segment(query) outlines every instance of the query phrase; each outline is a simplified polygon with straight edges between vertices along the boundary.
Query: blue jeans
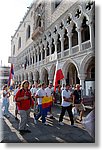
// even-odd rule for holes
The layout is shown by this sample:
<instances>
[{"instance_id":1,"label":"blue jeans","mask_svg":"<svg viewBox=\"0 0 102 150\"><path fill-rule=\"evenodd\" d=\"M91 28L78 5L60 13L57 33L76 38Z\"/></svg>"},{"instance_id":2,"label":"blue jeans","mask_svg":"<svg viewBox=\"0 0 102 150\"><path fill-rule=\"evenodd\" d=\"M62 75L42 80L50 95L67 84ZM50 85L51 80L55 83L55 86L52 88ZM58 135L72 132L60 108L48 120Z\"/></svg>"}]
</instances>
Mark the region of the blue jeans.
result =
<instances>
[{"instance_id":1,"label":"blue jeans","mask_svg":"<svg viewBox=\"0 0 102 150\"><path fill-rule=\"evenodd\" d=\"M4 114L5 115L9 115L9 110L8 112L9 107L9 103L7 99L3 99L2 109L3 107L4 109L3 115Z\"/></svg>"},{"instance_id":2,"label":"blue jeans","mask_svg":"<svg viewBox=\"0 0 102 150\"><path fill-rule=\"evenodd\" d=\"M46 121L46 119L45 118L47 114L46 109L42 109L42 105L38 105L39 112L35 117L36 121L37 120L42 116L42 123L45 123Z\"/></svg>"}]
</instances>

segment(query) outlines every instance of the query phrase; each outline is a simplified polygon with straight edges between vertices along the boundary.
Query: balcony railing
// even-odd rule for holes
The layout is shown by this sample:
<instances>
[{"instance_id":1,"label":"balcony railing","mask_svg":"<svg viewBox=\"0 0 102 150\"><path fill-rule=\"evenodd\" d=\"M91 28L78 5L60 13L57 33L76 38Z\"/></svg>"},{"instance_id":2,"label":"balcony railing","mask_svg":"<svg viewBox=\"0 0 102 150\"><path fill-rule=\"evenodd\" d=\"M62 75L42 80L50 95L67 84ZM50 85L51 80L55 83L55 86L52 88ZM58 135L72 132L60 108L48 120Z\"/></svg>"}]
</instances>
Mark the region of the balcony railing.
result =
<instances>
[{"instance_id":1,"label":"balcony railing","mask_svg":"<svg viewBox=\"0 0 102 150\"><path fill-rule=\"evenodd\" d=\"M65 51L64 52L64 57L69 55L69 49Z\"/></svg>"},{"instance_id":2,"label":"balcony railing","mask_svg":"<svg viewBox=\"0 0 102 150\"><path fill-rule=\"evenodd\" d=\"M82 43L82 50L85 50L91 47L91 45L90 41L85 41L87 42Z\"/></svg>"},{"instance_id":3,"label":"balcony railing","mask_svg":"<svg viewBox=\"0 0 102 150\"><path fill-rule=\"evenodd\" d=\"M72 47L72 54L77 53L79 50L79 45L75 45L77 46Z\"/></svg>"},{"instance_id":4,"label":"balcony railing","mask_svg":"<svg viewBox=\"0 0 102 150\"><path fill-rule=\"evenodd\" d=\"M50 55L45 57L46 58L38 62L31 65L29 67L27 64L27 69L31 69L31 66L33 65L33 67L35 67L40 65L49 64L47 63L52 62L56 60L62 58L60 57L64 57L67 56L65 57L69 56L69 52L70 54L70 56L79 52L79 45L75 45L77 46L72 47L71 51L70 49L68 49L65 51L63 51L64 55L61 55L61 51L60 53L54 52L54 53ZM91 47L91 45L90 41L85 41L87 42L82 43L82 51L85 50L86 50ZM16 71L21 69L23 68L19 68L19 67L20 66L16 67ZM14 63L14 58L13 61ZM17 58L16 59L17 61ZM17 62L16 63L17 65Z\"/></svg>"},{"instance_id":5,"label":"balcony railing","mask_svg":"<svg viewBox=\"0 0 102 150\"><path fill-rule=\"evenodd\" d=\"M61 53L58 53L57 56L58 59L62 58L61 57Z\"/></svg>"},{"instance_id":6,"label":"balcony railing","mask_svg":"<svg viewBox=\"0 0 102 150\"><path fill-rule=\"evenodd\" d=\"M37 36L42 34L44 30L43 27L37 27L34 31L32 35L32 40L36 39L37 37Z\"/></svg>"}]
</instances>

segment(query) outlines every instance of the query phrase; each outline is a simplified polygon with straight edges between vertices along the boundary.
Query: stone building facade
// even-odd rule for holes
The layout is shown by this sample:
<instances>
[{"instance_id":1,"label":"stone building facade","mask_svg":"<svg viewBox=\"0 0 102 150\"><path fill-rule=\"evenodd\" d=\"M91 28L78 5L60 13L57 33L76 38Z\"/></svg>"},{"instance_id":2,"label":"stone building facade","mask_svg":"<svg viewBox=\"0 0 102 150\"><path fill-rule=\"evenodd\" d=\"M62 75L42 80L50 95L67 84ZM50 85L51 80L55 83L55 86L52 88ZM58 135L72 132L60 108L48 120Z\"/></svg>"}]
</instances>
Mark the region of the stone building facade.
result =
<instances>
[{"instance_id":1,"label":"stone building facade","mask_svg":"<svg viewBox=\"0 0 102 150\"><path fill-rule=\"evenodd\" d=\"M83 89L87 90L86 88L91 85L91 81L93 84L95 80L95 5L93 1L89 1L65 0L58 0L60 1L51 0L47 1L43 0L35 0L31 5L28 10L15 33L12 37L11 44L11 61L14 65L15 79L16 83L23 81L25 79L29 80L31 83L38 82L45 82L47 85L51 80L53 83L56 64L57 59L65 77L62 81L62 83L69 83L72 85L77 83L81 84ZM94 89L94 85L92 88Z\"/></svg>"},{"instance_id":2,"label":"stone building facade","mask_svg":"<svg viewBox=\"0 0 102 150\"><path fill-rule=\"evenodd\" d=\"M8 83L9 76L10 72L10 67L6 66L0 66L0 91L2 89L3 85Z\"/></svg>"}]
</instances>

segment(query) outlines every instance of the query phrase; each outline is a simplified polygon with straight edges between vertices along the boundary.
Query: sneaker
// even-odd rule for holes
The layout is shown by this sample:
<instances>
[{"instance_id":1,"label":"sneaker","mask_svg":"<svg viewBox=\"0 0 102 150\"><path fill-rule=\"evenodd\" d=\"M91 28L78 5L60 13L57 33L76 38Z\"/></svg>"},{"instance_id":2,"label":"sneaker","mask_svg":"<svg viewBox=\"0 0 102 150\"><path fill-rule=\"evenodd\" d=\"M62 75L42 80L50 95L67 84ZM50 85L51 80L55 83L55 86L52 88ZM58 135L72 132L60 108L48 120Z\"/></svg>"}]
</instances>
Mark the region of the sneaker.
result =
<instances>
[{"instance_id":1,"label":"sneaker","mask_svg":"<svg viewBox=\"0 0 102 150\"><path fill-rule=\"evenodd\" d=\"M63 126L65 124L63 122L59 122L59 125Z\"/></svg>"},{"instance_id":2,"label":"sneaker","mask_svg":"<svg viewBox=\"0 0 102 150\"><path fill-rule=\"evenodd\" d=\"M15 116L15 120L19 121L20 120L16 117Z\"/></svg>"},{"instance_id":3,"label":"sneaker","mask_svg":"<svg viewBox=\"0 0 102 150\"><path fill-rule=\"evenodd\" d=\"M52 116L50 116L50 119L56 119Z\"/></svg>"},{"instance_id":4,"label":"sneaker","mask_svg":"<svg viewBox=\"0 0 102 150\"><path fill-rule=\"evenodd\" d=\"M47 121L46 123L45 121L44 125L48 125Z\"/></svg>"},{"instance_id":5,"label":"sneaker","mask_svg":"<svg viewBox=\"0 0 102 150\"><path fill-rule=\"evenodd\" d=\"M24 131L27 133L31 133L31 131L27 129L27 130Z\"/></svg>"},{"instance_id":6,"label":"sneaker","mask_svg":"<svg viewBox=\"0 0 102 150\"><path fill-rule=\"evenodd\" d=\"M8 118L10 118L10 116L8 115L5 116Z\"/></svg>"},{"instance_id":7,"label":"sneaker","mask_svg":"<svg viewBox=\"0 0 102 150\"><path fill-rule=\"evenodd\" d=\"M19 130L19 132L21 135L25 134L25 130Z\"/></svg>"},{"instance_id":8,"label":"sneaker","mask_svg":"<svg viewBox=\"0 0 102 150\"><path fill-rule=\"evenodd\" d=\"M74 125L70 125L73 127L77 127L77 125L73 124Z\"/></svg>"}]
</instances>

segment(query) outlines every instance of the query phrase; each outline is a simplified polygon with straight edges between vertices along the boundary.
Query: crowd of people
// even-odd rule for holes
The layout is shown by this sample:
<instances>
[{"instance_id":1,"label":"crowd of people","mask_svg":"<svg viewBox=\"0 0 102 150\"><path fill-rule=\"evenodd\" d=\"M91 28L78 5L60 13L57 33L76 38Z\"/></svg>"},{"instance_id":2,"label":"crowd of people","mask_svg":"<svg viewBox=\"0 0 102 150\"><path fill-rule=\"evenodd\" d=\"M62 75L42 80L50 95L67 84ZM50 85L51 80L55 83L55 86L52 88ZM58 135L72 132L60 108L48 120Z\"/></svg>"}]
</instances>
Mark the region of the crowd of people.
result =
<instances>
[{"instance_id":1,"label":"crowd of people","mask_svg":"<svg viewBox=\"0 0 102 150\"><path fill-rule=\"evenodd\" d=\"M73 108L76 109L77 112L79 112L79 116L77 119L80 121L82 121L83 113L84 113L84 109L80 87L79 83L78 85L77 83L74 89L73 87L68 84L64 85L61 87L60 85L56 87L56 91L54 91L54 88L52 82L49 82L49 84L47 87L45 83L38 84L36 83L31 86L27 80L24 80L22 83L17 85L12 93L13 93L13 100L15 104L15 119L18 120L18 111L20 116L19 127L18 131L19 129L20 134L29 133L31 132L26 125L27 125L28 119L29 118L31 109L33 109L34 113L34 124L37 124L39 118L41 118L42 122L42 124L47 125L48 125L46 118L49 117L52 119L54 119L52 108L54 103L59 103L61 106L61 110L58 123L60 124L58 125L64 125L63 120L65 113L67 110L70 119L71 125L74 126L74 122L76 121L74 117ZM9 118L10 117L9 108L9 100L11 92L10 91L7 85L4 85L3 90L3 100L2 105L3 115ZM44 108L43 107L42 102L45 97L52 97L52 101L48 107Z\"/></svg>"}]
</instances>

